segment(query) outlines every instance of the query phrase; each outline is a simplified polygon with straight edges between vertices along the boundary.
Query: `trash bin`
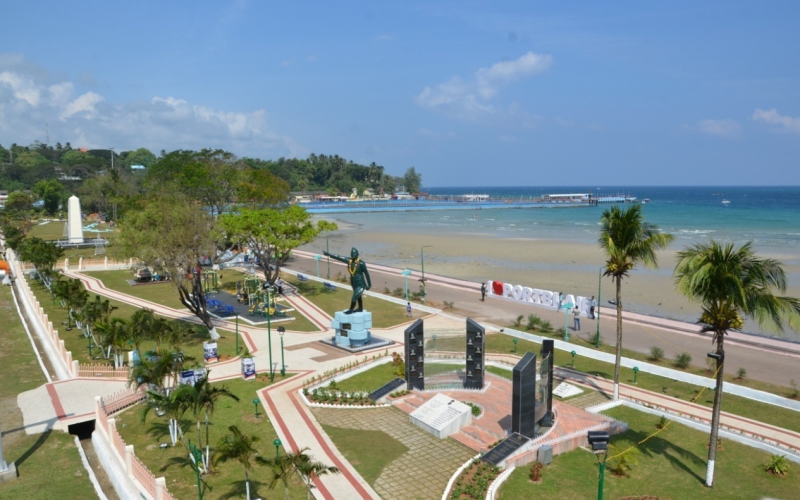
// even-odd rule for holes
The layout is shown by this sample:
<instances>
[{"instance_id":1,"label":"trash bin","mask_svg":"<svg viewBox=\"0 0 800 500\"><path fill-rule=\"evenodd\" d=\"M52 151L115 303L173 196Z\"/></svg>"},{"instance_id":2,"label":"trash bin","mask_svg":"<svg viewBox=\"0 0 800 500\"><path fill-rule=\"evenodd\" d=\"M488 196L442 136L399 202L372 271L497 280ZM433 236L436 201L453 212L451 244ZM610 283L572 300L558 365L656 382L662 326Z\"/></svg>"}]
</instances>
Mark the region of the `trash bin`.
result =
<instances>
[{"instance_id":1,"label":"trash bin","mask_svg":"<svg viewBox=\"0 0 800 500\"><path fill-rule=\"evenodd\" d=\"M551 463L553 459L553 449L551 445L543 445L538 449L537 460L538 462L544 464L542 465L547 465Z\"/></svg>"}]
</instances>

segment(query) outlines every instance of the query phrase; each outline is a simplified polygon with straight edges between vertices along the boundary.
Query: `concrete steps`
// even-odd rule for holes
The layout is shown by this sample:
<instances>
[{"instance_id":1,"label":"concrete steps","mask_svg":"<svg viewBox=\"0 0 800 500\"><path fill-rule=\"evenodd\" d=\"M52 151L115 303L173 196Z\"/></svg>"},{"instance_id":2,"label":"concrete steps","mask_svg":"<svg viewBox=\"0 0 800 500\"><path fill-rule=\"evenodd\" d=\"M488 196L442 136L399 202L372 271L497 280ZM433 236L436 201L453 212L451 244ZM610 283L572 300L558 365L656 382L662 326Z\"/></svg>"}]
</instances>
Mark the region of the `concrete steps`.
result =
<instances>
[{"instance_id":1,"label":"concrete steps","mask_svg":"<svg viewBox=\"0 0 800 500\"><path fill-rule=\"evenodd\" d=\"M483 447L488 448L492 444L498 440L498 438L486 432L482 429L474 425L467 425L460 429L459 433L464 434L476 441L482 444Z\"/></svg>"},{"instance_id":2,"label":"concrete steps","mask_svg":"<svg viewBox=\"0 0 800 500\"><path fill-rule=\"evenodd\" d=\"M459 432L448 436L453 439L478 452L483 452L488 450L488 446L484 444L484 443L473 438L468 435L461 432Z\"/></svg>"}]
</instances>

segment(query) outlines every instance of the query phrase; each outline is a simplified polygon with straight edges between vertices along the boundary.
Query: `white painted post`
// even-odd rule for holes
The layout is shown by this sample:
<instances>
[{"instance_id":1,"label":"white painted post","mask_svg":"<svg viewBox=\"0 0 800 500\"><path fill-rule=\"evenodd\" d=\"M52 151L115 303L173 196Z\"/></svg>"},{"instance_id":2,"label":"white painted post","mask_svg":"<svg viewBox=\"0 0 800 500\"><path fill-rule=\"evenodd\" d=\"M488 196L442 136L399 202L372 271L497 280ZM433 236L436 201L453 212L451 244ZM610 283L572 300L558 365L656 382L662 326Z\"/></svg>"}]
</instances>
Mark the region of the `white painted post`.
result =
<instances>
[{"instance_id":1,"label":"white painted post","mask_svg":"<svg viewBox=\"0 0 800 500\"><path fill-rule=\"evenodd\" d=\"M166 490L166 481L164 477L160 477L155 479L155 500L163 500L164 493Z\"/></svg>"},{"instance_id":2,"label":"white painted post","mask_svg":"<svg viewBox=\"0 0 800 500\"><path fill-rule=\"evenodd\" d=\"M105 256L104 259L104 269L108 270L108 256Z\"/></svg>"},{"instance_id":3,"label":"white painted post","mask_svg":"<svg viewBox=\"0 0 800 500\"><path fill-rule=\"evenodd\" d=\"M113 448L112 438L113 434L113 432L116 428L116 419L112 418L108 418L108 426L107 433L109 441Z\"/></svg>"},{"instance_id":4,"label":"white painted post","mask_svg":"<svg viewBox=\"0 0 800 500\"><path fill-rule=\"evenodd\" d=\"M132 457L134 453L134 445L125 445L125 467L127 474L128 472L129 477L134 478L132 467Z\"/></svg>"},{"instance_id":5,"label":"white painted post","mask_svg":"<svg viewBox=\"0 0 800 500\"><path fill-rule=\"evenodd\" d=\"M83 257L79 257L78 266L78 271L82 270L83 268Z\"/></svg>"},{"instance_id":6,"label":"white painted post","mask_svg":"<svg viewBox=\"0 0 800 500\"><path fill-rule=\"evenodd\" d=\"M72 363L73 373L74 377L78 377L79 375L80 366L80 362L77 360L73 360Z\"/></svg>"},{"instance_id":7,"label":"white painted post","mask_svg":"<svg viewBox=\"0 0 800 500\"><path fill-rule=\"evenodd\" d=\"M65 270L69 270L69 259L65 259L64 262L64 268Z\"/></svg>"},{"instance_id":8,"label":"white painted post","mask_svg":"<svg viewBox=\"0 0 800 500\"><path fill-rule=\"evenodd\" d=\"M102 397L100 396L95 396L96 416L96 421L100 421L100 415L102 404Z\"/></svg>"}]
</instances>

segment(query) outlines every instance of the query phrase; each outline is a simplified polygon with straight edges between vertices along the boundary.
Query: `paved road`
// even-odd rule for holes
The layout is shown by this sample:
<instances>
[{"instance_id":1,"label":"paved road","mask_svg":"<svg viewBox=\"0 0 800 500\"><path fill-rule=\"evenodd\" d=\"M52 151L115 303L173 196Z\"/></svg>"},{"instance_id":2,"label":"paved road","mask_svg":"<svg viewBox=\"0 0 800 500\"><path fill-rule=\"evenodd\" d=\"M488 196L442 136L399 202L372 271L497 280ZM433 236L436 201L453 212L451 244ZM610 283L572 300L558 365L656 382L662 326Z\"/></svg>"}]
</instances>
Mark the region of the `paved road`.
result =
<instances>
[{"instance_id":1,"label":"paved road","mask_svg":"<svg viewBox=\"0 0 800 500\"><path fill-rule=\"evenodd\" d=\"M479 284L426 273L426 287L428 300L440 307L444 300L455 304L454 314L471 317L479 322L488 322L500 325L511 325L518 315L535 314L550 322L556 327L564 328L564 314L543 308L488 296L485 302L480 301ZM671 360L679 352L690 352L695 365L705 367L706 353L712 350L711 337L689 332L697 326L673 321L662 321L668 326L682 325L681 329L654 326L634 320L623 321L623 347L642 353L649 353L652 346L660 346ZM800 383L800 356L785 352L730 342L726 343L727 371L731 374L741 367L746 369L748 378L778 384L789 387L792 379ZM383 292L385 287L391 290L404 287L405 279L398 273L402 270L368 263L373 283L372 291ZM616 310L604 307L601 312L600 329L603 342L612 345L616 345ZM316 263L308 252L296 251L287 266L316 277ZM588 338L593 341L596 329L596 322L587 318L582 318L582 331L572 333L570 316L570 336L574 342L586 345ZM338 273L347 274L345 265L331 260L331 277ZM409 277L409 290L418 290L419 272ZM736 338L759 339L737 333ZM789 348L800 349L797 344L786 344ZM326 271L320 266L323 278ZM640 315L630 315L637 318L646 318ZM649 318L653 321L661 321L657 318Z\"/></svg>"}]
</instances>

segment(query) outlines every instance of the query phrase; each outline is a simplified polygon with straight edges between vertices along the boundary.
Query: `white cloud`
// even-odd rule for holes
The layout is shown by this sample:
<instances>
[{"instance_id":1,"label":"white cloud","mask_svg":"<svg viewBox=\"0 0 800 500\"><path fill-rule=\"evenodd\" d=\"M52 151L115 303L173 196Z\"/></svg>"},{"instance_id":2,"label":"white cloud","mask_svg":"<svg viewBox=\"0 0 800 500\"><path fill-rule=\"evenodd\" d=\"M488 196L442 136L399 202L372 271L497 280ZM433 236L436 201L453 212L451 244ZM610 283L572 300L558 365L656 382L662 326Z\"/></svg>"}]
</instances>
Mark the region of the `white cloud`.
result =
<instances>
[{"instance_id":1,"label":"white cloud","mask_svg":"<svg viewBox=\"0 0 800 500\"><path fill-rule=\"evenodd\" d=\"M215 109L171 96L165 97L156 96L149 100L124 103L110 103L100 94L91 91L78 95L71 81L47 82L41 71L28 71L24 60L0 55L0 131L10 141L24 144L45 138L45 123L49 124L51 138L61 142L71 142L74 147L107 147L111 144L119 150L146 147L154 151L180 149L223 148L240 155L265 156L302 154L305 150L291 138L273 132L267 123L267 112L262 109L241 112Z\"/></svg>"},{"instance_id":2,"label":"white cloud","mask_svg":"<svg viewBox=\"0 0 800 500\"><path fill-rule=\"evenodd\" d=\"M702 133L722 137L738 137L741 132L741 126L737 121L729 119L713 120L715 119L706 119L704 120L700 120L695 126L696 129Z\"/></svg>"},{"instance_id":3,"label":"white cloud","mask_svg":"<svg viewBox=\"0 0 800 500\"><path fill-rule=\"evenodd\" d=\"M792 117L779 114L775 108L773 108L768 110L756 109L752 116L753 120L761 121L778 126L780 130L788 132L800 133L800 117Z\"/></svg>"},{"instance_id":4,"label":"white cloud","mask_svg":"<svg viewBox=\"0 0 800 500\"><path fill-rule=\"evenodd\" d=\"M455 75L448 81L432 87L425 87L415 99L416 103L422 107L443 113L454 118L470 121L477 121L502 114L524 116L518 109L504 109L490 102L498 97L500 91L503 87L527 77L543 72L552 64L552 56L529 52L514 61L501 61L489 67L478 69L472 79L464 80Z\"/></svg>"}]
</instances>

